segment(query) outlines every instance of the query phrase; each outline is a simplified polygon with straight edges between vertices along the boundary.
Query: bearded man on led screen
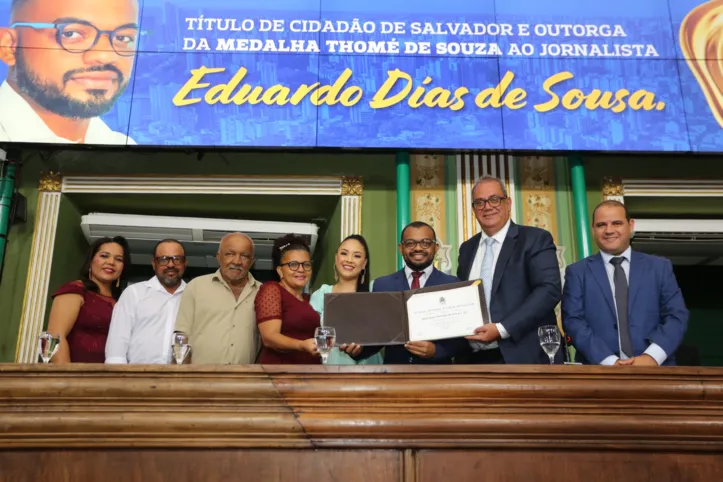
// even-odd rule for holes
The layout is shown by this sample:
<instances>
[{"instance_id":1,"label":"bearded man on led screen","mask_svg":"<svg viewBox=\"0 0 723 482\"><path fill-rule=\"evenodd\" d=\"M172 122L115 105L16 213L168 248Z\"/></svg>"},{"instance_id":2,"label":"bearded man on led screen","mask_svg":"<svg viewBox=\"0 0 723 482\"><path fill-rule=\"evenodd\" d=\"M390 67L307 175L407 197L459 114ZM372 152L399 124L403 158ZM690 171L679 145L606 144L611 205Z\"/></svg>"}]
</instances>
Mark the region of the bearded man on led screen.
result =
<instances>
[{"instance_id":1,"label":"bearded man on led screen","mask_svg":"<svg viewBox=\"0 0 723 482\"><path fill-rule=\"evenodd\" d=\"M81 143L106 145L135 144L126 134L113 131L98 117L110 111L127 87L131 76L140 33L137 0L12 0L9 27L0 27L0 59L9 66L7 78L0 86L0 141L58 143Z\"/></svg>"}]
</instances>

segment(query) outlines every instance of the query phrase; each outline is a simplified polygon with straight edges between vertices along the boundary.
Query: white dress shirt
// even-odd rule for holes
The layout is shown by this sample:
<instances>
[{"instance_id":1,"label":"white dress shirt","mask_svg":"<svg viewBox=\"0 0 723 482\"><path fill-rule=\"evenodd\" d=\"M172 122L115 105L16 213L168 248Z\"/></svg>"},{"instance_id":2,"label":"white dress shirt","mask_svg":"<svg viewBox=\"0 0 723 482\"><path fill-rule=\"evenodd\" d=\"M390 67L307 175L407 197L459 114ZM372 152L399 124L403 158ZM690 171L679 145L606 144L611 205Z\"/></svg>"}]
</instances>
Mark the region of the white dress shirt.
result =
<instances>
[{"instance_id":1,"label":"white dress shirt","mask_svg":"<svg viewBox=\"0 0 723 482\"><path fill-rule=\"evenodd\" d=\"M616 320L617 318L617 308L615 296L614 272L615 268L609 261L616 256L600 251L602 259L610 285L615 312ZM659 345L653 343L643 352L652 357L660 366L666 360L668 356L665 352ZM631 258L631 249L629 246L620 256L625 260L621 263L629 286L629 278ZM619 358L614 355L610 355L601 362L601 365L614 365ZM623 352L620 346L620 331L618 328L618 339L620 358L624 360L629 358Z\"/></svg>"},{"instance_id":2,"label":"white dress shirt","mask_svg":"<svg viewBox=\"0 0 723 482\"><path fill-rule=\"evenodd\" d=\"M0 142L54 143L61 144L71 144L76 142L55 135L25 99L19 94L5 81L0 86ZM117 145L136 144L130 137L122 133L112 131L98 116L90 119L84 142L85 144L108 145Z\"/></svg>"},{"instance_id":3,"label":"white dress shirt","mask_svg":"<svg viewBox=\"0 0 723 482\"><path fill-rule=\"evenodd\" d=\"M479 245L469 275L469 279L477 279L481 277L482 265L486 249L485 240L489 237L482 231ZM510 219L497 233L491 236L496 241L492 247L494 252L493 267L496 268L497 261L511 223ZM510 337L510 335L501 323L497 322L495 324L500 334L501 339L505 339ZM478 342L470 342L473 343L480 343Z\"/></svg>"},{"instance_id":4,"label":"white dress shirt","mask_svg":"<svg viewBox=\"0 0 723 482\"><path fill-rule=\"evenodd\" d=\"M424 287L432 272L434 268L433 264L432 264L426 268L422 271L422 274L419 279L420 288ZM413 275L412 277L413 270L405 264L404 270L409 286L411 287L413 280Z\"/></svg>"},{"instance_id":5,"label":"white dress shirt","mask_svg":"<svg viewBox=\"0 0 723 482\"><path fill-rule=\"evenodd\" d=\"M134 284L125 289L114 308L105 350L107 364L167 364L171 359L171 338L179 306L182 293L187 284L183 281L173 294L169 293L155 276L150 280Z\"/></svg>"}]
</instances>

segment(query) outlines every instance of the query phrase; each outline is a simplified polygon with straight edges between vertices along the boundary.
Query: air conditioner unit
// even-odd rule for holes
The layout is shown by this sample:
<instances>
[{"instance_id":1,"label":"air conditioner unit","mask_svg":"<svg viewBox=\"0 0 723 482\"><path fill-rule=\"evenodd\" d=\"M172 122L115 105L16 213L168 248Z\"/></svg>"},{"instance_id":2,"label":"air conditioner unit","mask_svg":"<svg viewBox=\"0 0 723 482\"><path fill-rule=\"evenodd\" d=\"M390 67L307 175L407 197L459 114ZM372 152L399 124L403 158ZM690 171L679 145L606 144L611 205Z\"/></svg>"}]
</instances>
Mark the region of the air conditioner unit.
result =
<instances>
[{"instance_id":1,"label":"air conditioner unit","mask_svg":"<svg viewBox=\"0 0 723 482\"><path fill-rule=\"evenodd\" d=\"M150 265L154 248L157 242L163 239L174 239L182 242L185 247L189 266L213 268L218 267L216 255L221 238L228 233L241 232L251 237L254 242L256 262L253 269L272 270L271 253L274 240L288 233L293 233L306 239L313 255L318 239L318 226L312 223L303 223L179 217L98 213L91 213L81 217L81 228L89 244L102 237L122 236L127 239L131 250L132 263Z\"/></svg>"}]
</instances>

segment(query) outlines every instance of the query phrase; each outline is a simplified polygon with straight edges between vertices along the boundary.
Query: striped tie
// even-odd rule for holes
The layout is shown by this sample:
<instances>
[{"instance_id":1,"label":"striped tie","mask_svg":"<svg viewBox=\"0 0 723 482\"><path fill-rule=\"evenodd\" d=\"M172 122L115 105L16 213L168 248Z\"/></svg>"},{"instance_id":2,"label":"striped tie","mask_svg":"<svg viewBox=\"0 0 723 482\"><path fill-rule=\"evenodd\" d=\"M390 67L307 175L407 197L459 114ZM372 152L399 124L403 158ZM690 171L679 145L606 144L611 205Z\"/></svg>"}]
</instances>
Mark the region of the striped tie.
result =
<instances>
[{"instance_id":1,"label":"striped tie","mask_svg":"<svg viewBox=\"0 0 723 482\"><path fill-rule=\"evenodd\" d=\"M480 276L483 285L488 313L490 313L490 319L491 317L490 307L491 305L491 290L493 282L494 272L494 247L496 240L491 237L487 237L484 241L485 249ZM471 343L474 350L497 348L498 346L497 342L485 343L473 341Z\"/></svg>"}]
</instances>

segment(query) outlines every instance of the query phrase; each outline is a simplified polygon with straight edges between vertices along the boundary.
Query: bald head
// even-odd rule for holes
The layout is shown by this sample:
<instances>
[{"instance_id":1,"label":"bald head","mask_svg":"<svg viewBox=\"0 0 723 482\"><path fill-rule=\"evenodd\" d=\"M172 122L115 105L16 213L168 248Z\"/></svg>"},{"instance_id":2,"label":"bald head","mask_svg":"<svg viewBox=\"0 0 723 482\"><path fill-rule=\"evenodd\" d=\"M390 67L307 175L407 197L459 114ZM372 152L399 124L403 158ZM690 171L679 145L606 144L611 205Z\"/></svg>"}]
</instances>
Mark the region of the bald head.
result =
<instances>
[{"instance_id":1,"label":"bald head","mask_svg":"<svg viewBox=\"0 0 723 482\"><path fill-rule=\"evenodd\" d=\"M229 285L240 287L244 286L247 280L248 273L254 262L254 252L255 250L253 240L247 235L238 232L228 234L223 237L220 243L217 257L219 264L222 277Z\"/></svg>"},{"instance_id":2,"label":"bald head","mask_svg":"<svg viewBox=\"0 0 723 482\"><path fill-rule=\"evenodd\" d=\"M252 256L255 251L255 245L251 237L243 233L239 232L233 232L235 233L230 233L222 237L219 246L219 252L223 251L224 247L229 245L229 243L234 243L240 241L245 240L251 245L251 250Z\"/></svg>"},{"instance_id":3,"label":"bald head","mask_svg":"<svg viewBox=\"0 0 723 482\"><path fill-rule=\"evenodd\" d=\"M31 7L41 9L43 9L54 4L58 4L62 6L62 4L76 4L81 3L77 0L12 0L11 5L11 17L14 21L14 16L27 7ZM137 11L138 9L138 4L139 0L124 0L125 3L129 5ZM94 2L97 3L104 3L102 2Z\"/></svg>"}]
</instances>

